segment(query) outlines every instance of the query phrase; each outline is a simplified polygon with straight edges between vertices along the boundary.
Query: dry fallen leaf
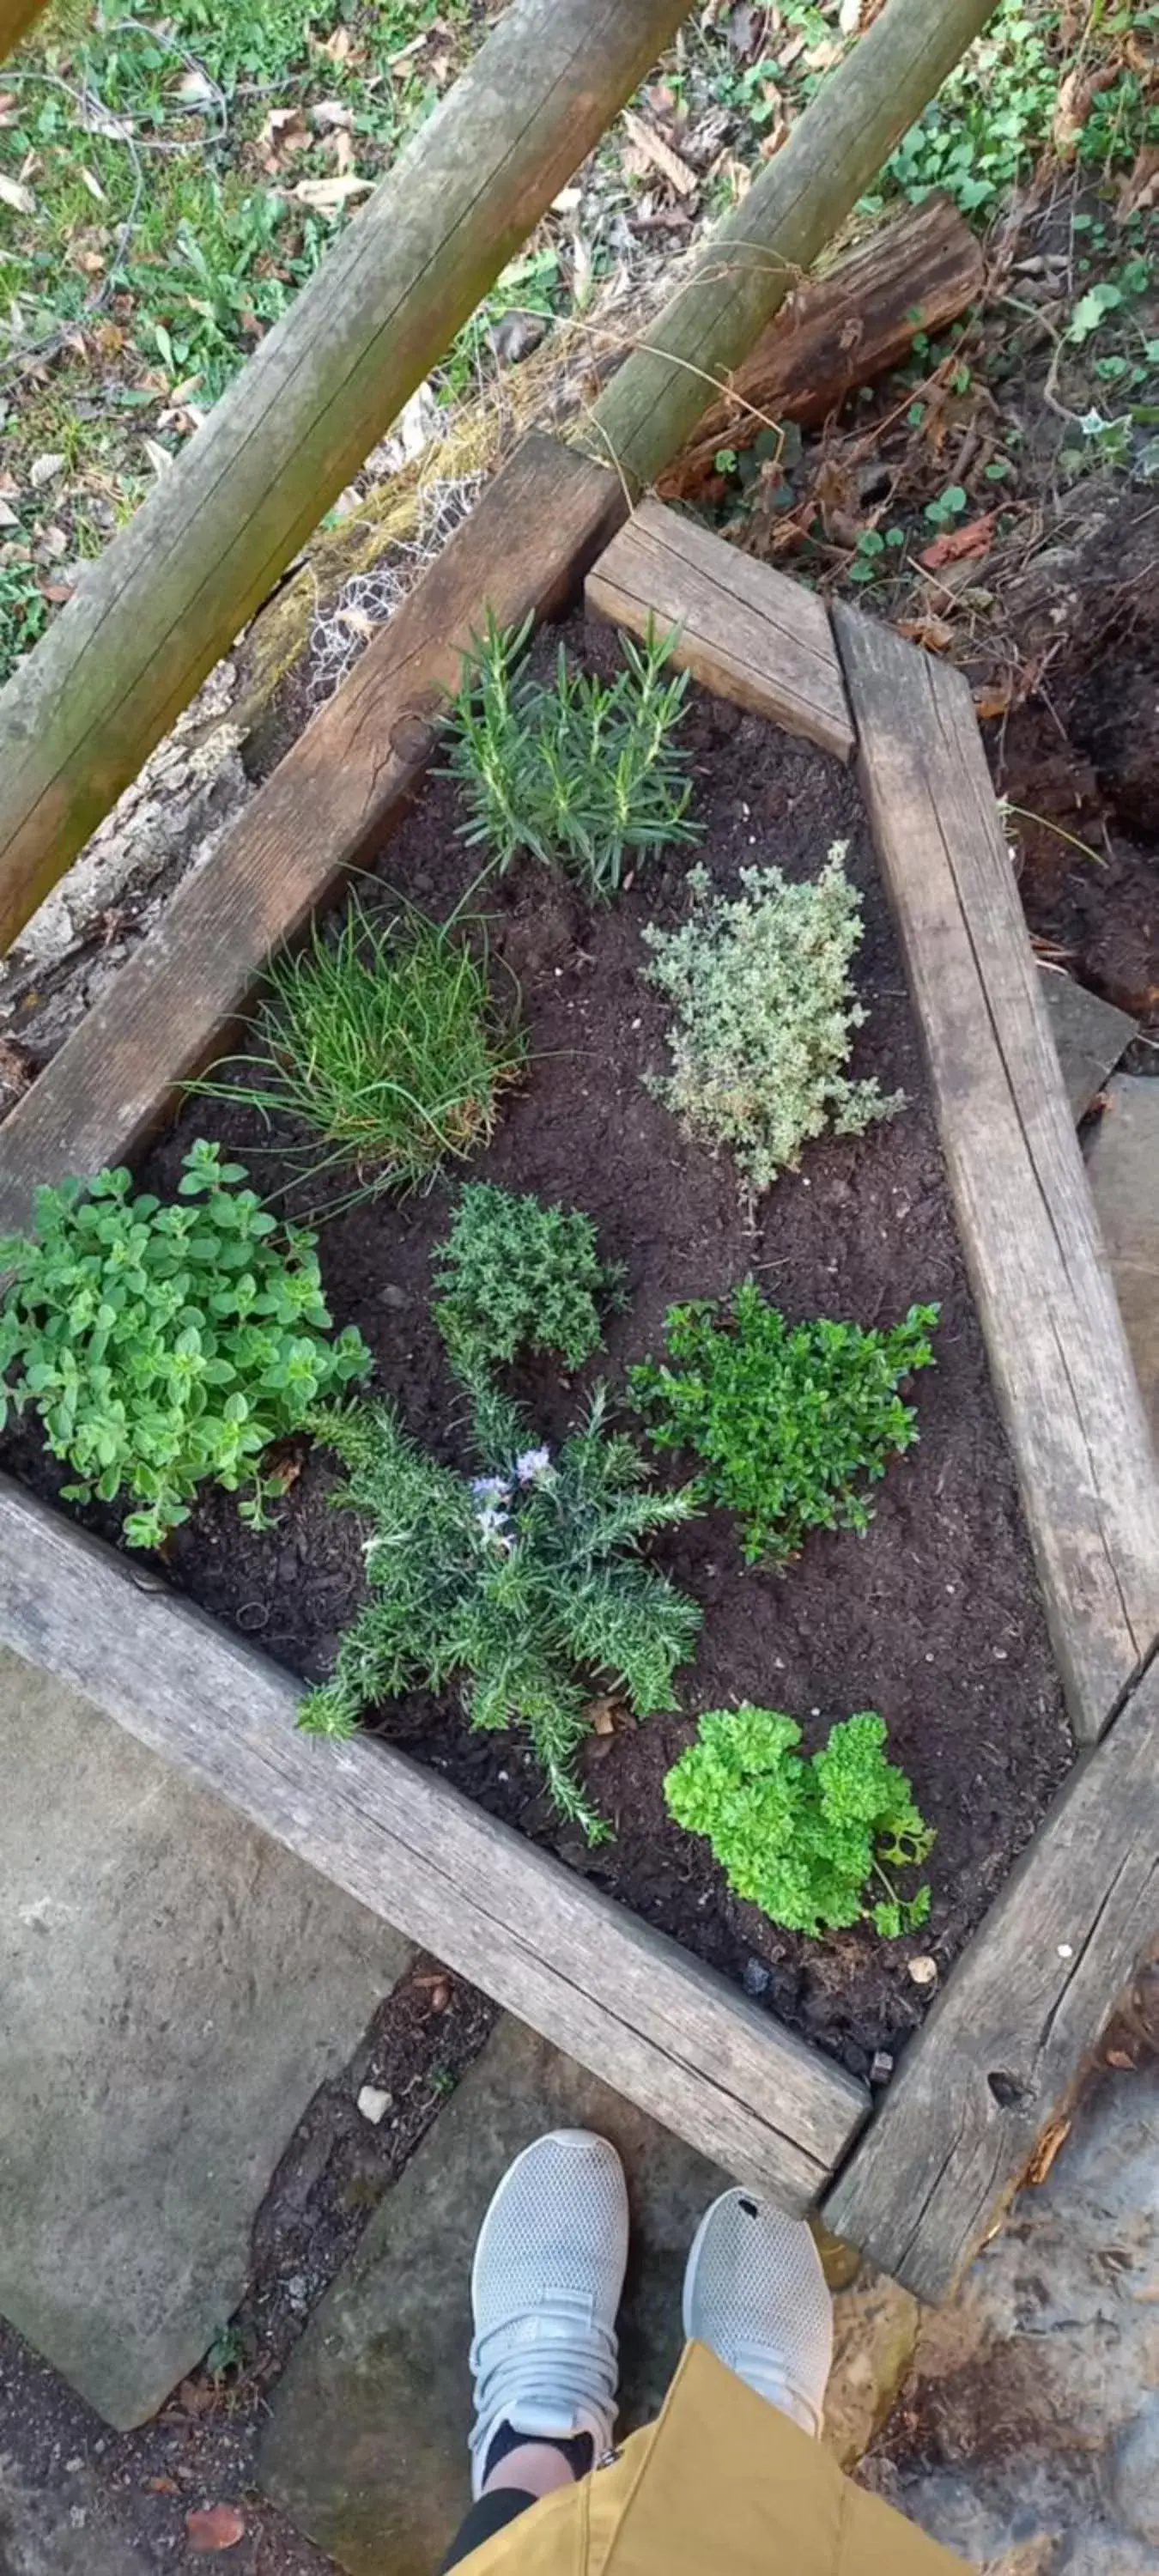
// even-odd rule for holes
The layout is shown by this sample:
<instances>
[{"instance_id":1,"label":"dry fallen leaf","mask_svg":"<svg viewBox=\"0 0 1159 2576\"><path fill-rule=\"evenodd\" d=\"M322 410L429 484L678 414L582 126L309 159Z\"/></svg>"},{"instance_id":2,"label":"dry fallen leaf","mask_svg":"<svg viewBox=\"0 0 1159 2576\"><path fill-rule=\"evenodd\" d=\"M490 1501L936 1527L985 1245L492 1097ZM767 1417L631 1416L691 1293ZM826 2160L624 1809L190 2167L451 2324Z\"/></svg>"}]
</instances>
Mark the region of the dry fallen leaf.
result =
<instances>
[{"instance_id":1,"label":"dry fallen leaf","mask_svg":"<svg viewBox=\"0 0 1159 2576\"><path fill-rule=\"evenodd\" d=\"M686 196L694 194L699 184L697 174L649 123L629 108L623 113L623 123L634 147L665 176L679 195Z\"/></svg>"},{"instance_id":2,"label":"dry fallen leaf","mask_svg":"<svg viewBox=\"0 0 1159 2576\"><path fill-rule=\"evenodd\" d=\"M36 200L31 190L5 174L0 174L0 201L19 213L30 215L36 211Z\"/></svg>"},{"instance_id":3,"label":"dry fallen leaf","mask_svg":"<svg viewBox=\"0 0 1159 2576\"><path fill-rule=\"evenodd\" d=\"M340 25L329 38L323 41L320 48L335 63L345 62L350 56L353 46L353 40L348 26Z\"/></svg>"},{"instance_id":4,"label":"dry fallen leaf","mask_svg":"<svg viewBox=\"0 0 1159 2576\"><path fill-rule=\"evenodd\" d=\"M236 2507L220 2504L212 2507L190 2511L184 2519L189 2547L194 2553L212 2553L230 2549L244 2537L246 2528L243 2516Z\"/></svg>"},{"instance_id":5,"label":"dry fallen leaf","mask_svg":"<svg viewBox=\"0 0 1159 2576\"><path fill-rule=\"evenodd\" d=\"M932 614L898 622L897 631L905 638L932 652L946 652L954 642L954 630L947 621Z\"/></svg>"},{"instance_id":6,"label":"dry fallen leaf","mask_svg":"<svg viewBox=\"0 0 1159 2576\"><path fill-rule=\"evenodd\" d=\"M163 2475L148 2478L145 2483L148 2492L156 2494L176 2494L180 2492L178 2482L174 2479Z\"/></svg>"},{"instance_id":7,"label":"dry fallen leaf","mask_svg":"<svg viewBox=\"0 0 1159 2576\"><path fill-rule=\"evenodd\" d=\"M929 569L934 570L953 562L986 556L993 540L996 512L990 511L961 527L944 530L920 553L919 561Z\"/></svg>"},{"instance_id":8,"label":"dry fallen leaf","mask_svg":"<svg viewBox=\"0 0 1159 2576\"><path fill-rule=\"evenodd\" d=\"M0 528L18 526L20 523L18 515L6 500L0 497Z\"/></svg>"},{"instance_id":9,"label":"dry fallen leaf","mask_svg":"<svg viewBox=\"0 0 1159 2576\"><path fill-rule=\"evenodd\" d=\"M67 461L63 452L44 452L32 462L29 477L33 490L41 490L63 470Z\"/></svg>"},{"instance_id":10,"label":"dry fallen leaf","mask_svg":"<svg viewBox=\"0 0 1159 2576\"><path fill-rule=\"evenodd\" d=\"M1149 145L1142 149L1132 170L1123 181L1115 211L1115 221L1123 225L1133 216L1150 209L1159 203L1159 145Z\"/></svg>"},{"instance_id":11,"label":"dry fallen leaf","mask_svg":"<svg viewBox=\"0 0 1159 2576\"><path fill-rule=\"evenodd\" d=\"M1060 83L1052 124L1052 139L1056 154L1063 163L1070 163L1075 159L1090 109L1093 94L1091 81L1079 67L1067 72Z\"/></svg>"},{"instance_id":12,"label":"dry fallen leaf","mask_svg":"<svg viewBox=\"0 0 1159 2576\"><path fill-rule=\"evenodd\" d=\"M336 212L354 196L372 191L375 182L350 174L325 179L300 181L291 192L295 198L315 210L323 212Z\"/></svg>"}]
</instances>

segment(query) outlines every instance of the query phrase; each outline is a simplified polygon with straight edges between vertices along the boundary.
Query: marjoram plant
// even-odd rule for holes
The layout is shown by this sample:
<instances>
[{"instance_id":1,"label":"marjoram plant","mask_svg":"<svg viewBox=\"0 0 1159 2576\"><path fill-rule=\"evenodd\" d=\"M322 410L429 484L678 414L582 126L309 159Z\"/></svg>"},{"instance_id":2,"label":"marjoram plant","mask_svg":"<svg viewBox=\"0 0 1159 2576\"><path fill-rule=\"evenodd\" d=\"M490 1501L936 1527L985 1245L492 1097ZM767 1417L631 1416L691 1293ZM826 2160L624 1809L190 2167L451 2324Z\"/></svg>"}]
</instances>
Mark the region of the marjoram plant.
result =
<instances>
[{"instance_id":1,"label":"marjoram plant","mask_svg":"<svg viewBox=\"0 0 1159 2576\"><path fill-rule=\"evenodd\" d=\"M884 1756L888 1730L878 1714L865 1711L831 1727L826 1744L808 1760L798 1752L803 1730L792 1717L745 1703L736 1712L712 1711L700 1718L698 1737L666 1776L665 1802L679 1826L706 1837L734 1892L783 1928L813 1937L867 1920L889 1939L917 1929L928 1917L931 1898L927 1881L907 1900L900 1896L890 1872L917 1866L927 1857L935 1837L918 1810L908 1778Z\"/></svg>"},{"instance_id":2,"label":"marjoram plant","mask_svg":"<svg viewBox=\"0 0 1159 2576\"><path fill-rule=\"evenodd\" d=\"M131 1197L131 1173L120 1168L37 1191L34 1236L0 1241L0 1271L13 1273L0 1313L0 1428L10 1407L37 1411L52 1455L70 1464L78 1481L62 1489L67 1500L113 1502L126 1492L135 1506L123 1525L128 1545L151 1548L187 1517L199 1484L209 1481L232 1492L247 1486L241 1516L258 1528L279 1480L262 1475L262 1454L274 1440L299 1430L317 1406L368 1373L371 1355L353 1327L334 1337L311 1234L278 1226L245 1183L244 1166L221 1162L218 1145L198 1140L185 1156L178 1205L146 1193Z\"/></svg>"},{"instance_id":3,"label":"marjoram plant","mask_svg":"<svg viewBox=\"0 0 1159 2576\"><path fill-rule=\"evenodd\" d=\"M601 1261L594 1224L583 1212L546 1205L532 1194L514 1194L490 1182L467 1183L460 1190L449 1236L434 1257L436 1296L433 1311L455 1370L469 1382L512 1362L521 1350L557 1355L567 1370L576 1371L602 1342L600 1306L614 1304L622 1297L623 1269Z\"/></svg>"},{"instance_id":4,"label":"marjoram plant","mask_svg":"<svg viewBox=\"0 0 1159 2576\"><path fill-rule=\"evenodd\" d=\"M597 1842L608 1834L576 1776L576 1752L589 1728L588 1704L597 1689L619 1691L637 1717L672 1707L672 1674L693 1648L702 1613L639 1554L648 1534L689 1517L690 1495L645 1490L646 1470L633 1440L605 1429L603 1391L596 1391L585 1421L556 1450L530 1444L522 1413L489 1383L474 1389L474 1437L483 1472L470 1480L421 1452L388 1406L357 1404L315 1426L348 1470L338 1502L367 1516L366 1565L372 1597L342 1638L332 1678L306 1698L300 1723L313 1732L347 1737L365 1710L410 1688L461 1686L470 1725L483 1729L525 1728L555 1807Z\"/></svg>"},{"instance_id":5,"label":"marjoram plant","mask_svg":"<svg viewBox=\"0 0 1159 2576\"><path fill-rule=\"evenodd\" d=\"M885 1331L822 1318L791 1325L751 1279L737 1287L730 1301L702 1300L672 1308L666 1318L667 1357L638 1364L631 1372L632 1390L657 1448L690 1453L699 1464L694 1491L700 1504L733 1509L741 1518L745 1559L795 1557L812 1528L866 1530L872 1512L866 1486L882 1478L891 1459L918 1439L917 1417L897 1391L914 1372L934 1364L929 1334L939 1319L938 1305L912 1306L903 1321Z\"/></svg>"},{"instance_id":6,"label":"marjoram plant","mask_svg":"<svg viewBox=\"0 0 1159 2576\"><path fill-rule=\"evenodd\" d=\"M490 849L493 864L504 872L521 850L571 873L593 899L603 900L618 892L628 858L699 838L699 828L688 815L693 785L688 762L676 739L689 677L667 671L672 639L649 636L643 648L623 637L624 666L610 684L577 668L561 646L550 686L517 668L531 630L530 617L519 630L502 631L489 614L484 636L477 640L447 719L450 744L447 772L463 785L469 810L463 838Z\"/></svg>"},{"instance_id":7,"label":"marjoram plant","mask_svg":"<svg viewBox=\"0 0 1159 2576\"><path fill-rule=\"evenodd\" d=\"M854 1135L903 1106L903 1094L883 1095L876 1079L853 1083L845 1075L855 1032L867 1016L854 991L849 966L862 937L860 896L845 874L846 844L835 844L816 882L789 883L775 866L741 871L742 895L731 900L717 890L703 867L691 869L686 882L694 905L689 921L670 933L650 924L643 933L654 957L646 972L672 1005L670 1074L646 1076L650 1087L699 1142L731 1151L750 1198L767 1192L782 1170L797 1168L804 1144L831 1126L838 1135Z\"/></svg>"}]
</instances>

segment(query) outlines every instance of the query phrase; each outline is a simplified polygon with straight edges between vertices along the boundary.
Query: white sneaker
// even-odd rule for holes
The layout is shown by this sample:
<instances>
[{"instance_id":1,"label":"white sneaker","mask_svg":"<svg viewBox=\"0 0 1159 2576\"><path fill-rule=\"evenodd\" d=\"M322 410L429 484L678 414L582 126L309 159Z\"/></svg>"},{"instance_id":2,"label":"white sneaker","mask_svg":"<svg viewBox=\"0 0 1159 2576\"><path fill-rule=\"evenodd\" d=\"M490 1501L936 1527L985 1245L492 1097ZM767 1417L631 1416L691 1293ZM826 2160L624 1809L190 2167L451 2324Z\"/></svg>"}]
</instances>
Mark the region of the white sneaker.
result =
<instances>
[{"instance_id":1,"label":"white sneaker","mask_svg":"<svg viewBox=\"0 0 1159 2576\"><path fill-rule=\"evenodd\" d=\"M470 2439L473 2493L479 2496L494 2438L504 2424L531 2440L587 2434L593 2442L593 2464L609 2447L617 2410L618 2352L615 2324L627 2261L629 2218L625 2180L619 2157L606 2139L581 2131L558 2131L542 2137L516 2158L500 2183L482 2224L473 2263L472 2292L475 2334L471 2352L476 2414Z\"/></svg>"},{"instance_id":2,"label":"white sneaker","mask_svg":"<svg viewBox=\"0 0 1159 2576\"><path fill-rule=\"evenodd\" d=\"M832 2359L833 2329L832 2301L810 2229L749 2191L732 2188L712 2205L699 2227L689 2255L684 2284L683 2317L685 2338L705 2343L739 2377L815 2437L820 2434L824 2396Z\"/></svg>"}]
</instances>

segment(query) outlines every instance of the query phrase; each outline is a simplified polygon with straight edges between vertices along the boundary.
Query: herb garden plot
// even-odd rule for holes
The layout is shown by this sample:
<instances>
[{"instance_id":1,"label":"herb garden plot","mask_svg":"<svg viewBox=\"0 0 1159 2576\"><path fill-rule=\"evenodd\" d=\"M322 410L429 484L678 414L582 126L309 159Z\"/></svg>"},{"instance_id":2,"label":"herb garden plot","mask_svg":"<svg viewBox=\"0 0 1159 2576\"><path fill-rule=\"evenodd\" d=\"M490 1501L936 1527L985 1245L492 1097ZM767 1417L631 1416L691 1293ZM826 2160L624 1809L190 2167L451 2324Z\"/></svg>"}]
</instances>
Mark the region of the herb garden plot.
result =
<instances>
[{"instance_id":1,"label":"herb garden plot","mask_svg":"<svg viewBox=\"0 0 1159 2576\"><path fill-rule=\"evenodd\" d=\"M984 1910L1070 1761L1060 1690L952 1218L900 964L851 774L725 699L699 698L683 714L693 796L656 763L628 834L607 781L631 778L613 721L597 795L576 798L568 735L590 670L611 684L621 653L606 631L568 628L574 697L537 705L565 867L525 856L473 886L485 851L461 842L462 782L431 781L359 904L405 946L418 910L484 952L496 1010L494 1084L471 1131L441 1136L432 1188L400 1201L372 1164L312 1166L300 1122L265 1129L250 1097L192 1100L140 1176L164 1208L195 1138L217 1136L282 1210L330 1205L317 1250L330 1311L374 1361L370 1396L393 1401L389 1433L356 1410L326 1450L322 1423L264 1456L263 1477L284 1487L272 1532L242 1530L233 1500L200 1487L170 1544L171 1576L266 1649L257 1660L153 1589L144 1597L182 1676L164 1719L151 1710L140 1646L108 1640L95 1658L106 1703L350 1883L699 2143L800 2199L818 2192L864 2114L863 2076L880 2074L975 1925L964 1976L990 1936ZM1106 1557L1120 1539L1120 1624L1084 1655L1101 1569L1090 1547L1069 1656L1057 1537L1032 1507L1043 1488L1019 1413L1038 1364L1004 1375L1001 1343L1012 1291L965 1234L1072 1713L1093 1736L1147 1649L1142 1500L1132 1565L1110 1442L1093 1441ZM131 1580L8 1491L18 1642L68 1664L82 1601ZM732 690L817 737L818 672L835 754L853 738L823 612L772 576L739 606L729 644L766 601L793 649ZM676 654L712 677L713 619L732 574L726 548L690 552ZM592 583L646 609L640 548L681 556L680 523L646 509L616 542ZM364 1712L432 1770L425 1779L381 1743L288 1736L295 1696L269 1655L319 1683L306 1713L328 1728ZM968 1160L959 1146L903 902L901 920L961 1222ZM991 2187L1006 2179L1035 2086L983 2103ZM853 925L845 869L865 902L865 944L849 963L864 1022L843 1026L834 956ZM220 1710L233 1670L247 1702L234 1725L197 1724L197 1635L207 1636L204 1700ZM903 2064L884 2118L953 2016L956 1977ZM889 801L864 735L861 761L896 904ZM60 1627L36 1613L31 1563L50 1525ZM979 2217L950 2210L922 2279L954 2265ZM772 1031L751 1017L752 957L782 977ZM1104 1984L1139 1930L1102 1907ZM1108 1374L1130 1457L1133 1430L1111 1312ZM673 673L643 647L653 713ZM357 1511L331 1511L341 1451ZM877 2249L877 2218L864 2200L853 2231ZM598 1378L611 1384L614 1417L587 1409ZM1120 1764L1118 1717L1093 1767ZM399 1574L404 1527L428 1534ZM855 2188L874 2128L836 2193ZM1022 1876L1054 1848L1046 1826ZM508 1229L530 1202L526 1243Z\"/></svg>"}]
</instances>

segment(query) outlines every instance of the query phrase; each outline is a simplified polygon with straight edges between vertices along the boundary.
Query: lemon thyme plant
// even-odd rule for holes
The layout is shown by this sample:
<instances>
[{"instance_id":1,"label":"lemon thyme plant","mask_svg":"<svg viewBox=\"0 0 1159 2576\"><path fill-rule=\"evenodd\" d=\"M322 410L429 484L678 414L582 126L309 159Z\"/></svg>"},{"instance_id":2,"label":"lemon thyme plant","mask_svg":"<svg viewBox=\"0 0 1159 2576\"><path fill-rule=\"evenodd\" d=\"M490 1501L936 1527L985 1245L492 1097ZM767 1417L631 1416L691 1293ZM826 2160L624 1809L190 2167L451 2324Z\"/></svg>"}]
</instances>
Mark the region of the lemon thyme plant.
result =
<instances>
[{"instance_id":1,"label":"lemon thyme plant","mask_svg":"<svg viewBox=\"0 0 1159 2576\"><path fill-rule=\"evenodd\" d=\"M245 1182L244 1166L221 1161L218 1145L199 1140L185 1156L177 1204L133 1191L130 1171L120 1168L36 1192L34 1235L0 1241L0 1273L13 1273L0 1313L0 1429L10 1408L38 1413L50 1452L73 1468L76 1481L62 1490L69 1501L131 1499L123 1535L133 1547L155 1547L184 1520L201 1482L246 1491L240 1512L257 1528L279 1480L262 1473L262 1454L274 1440L300 1429L313 1408L367 1374L371 1356L355 1328L333 1335L311 1234L277 1225Z\"/></svg>"},{"instance_id":2,"label":"lemon thyme plant","mask_svg":"<svg viewBox=\"0 0 1159 2576\"><path fill-rule=\"evenodd\" d=\"M575 1769L593 1693L612 1687L639 1717L673 1707L672 1674L693 1648L702 1612L640 1554L642 1543L655 1530L686 1520L693 1507L689 1494L646 1491L646 1468L632 1439L606 1429L604 1391L597 1390L583 1423L555 1449L532 1443L520 1409L483 1382L473 1390L473 1432L482 1471L471 1479L429 1457L410 1439L390 1406L357 1404L315 1426L347 1470L336 1501L366 1518L365 1558L371 1598L340 1641L333 1677L306 1697L300 1721L309 1731L345 1738L368 1707L413 1687L460 1687L469 1721L477 1729L524 1728L557 1811L580 1824L592 1842L607 1838L608 1829L586 1798Z\"/></svg>"},{"instance_id":3,"label":"lemon thyme plant","mask_svg":"<svg viewBox=\"0 0 1159 2576\"><path fill-rule=\"evenodd\" d=\"M575 1371L602 1343L601 1307L623 1302L623 1268L601 1261L593 1221L581 1211L545 1204L532 1194L515 1194L489 1182L472 1182L461 1187L449 1236L436 1253L433 1267L437 1296L432 1310L456 1372L470 1381L513 1361L520 1350L558 1355L566 1369Z\"/></svg>"},{"instance_id":4,"label":"lemon thyme plant","mask_svg":"<svg viewBox=\"0 0 1159 2576\"><path fill-rule=\"evenodd\" d=\"M910 1781L885 1755L887 1728L876 1712L862 1712L832 1726L824 1746L807 1759L798 1752L803 1730L792 1717L745 1703L736 1712L712 1711L701 1717L697 1738L667 1775L664 1797L677 1824L707 1839L734 1892L786 1929L813 1937L867 1920L887 1939L917 1929L928 1917L932 1895L927 1881L909 1898L900 1896L892 1873L921 1865L936 1839L917 1808Z\"/></svg>"},{"instance_id":5,"label":"lemon thyme plant","mask_svg":"<svg viewBox=\"0 0 1159 2576\"><path fill-rule=\"evenodd\" d=\"M628 860L699 838L699 828L689 815L692 781L688 759L677 741L689 676L667 671L672 639L650 636L642 648L623 637L624 666L610 684L576 667L560 646L552 683L546 684L518 667L531 631L530 617L517 629L503 631L489 613L484 635L476 641L446 720L450 747L446 770L464 789L469 814L462 835L470 844L486 846L501 873L521 850L571 873L593 899L604 900L618 892Z\"/></svg>"},{"instance_id":6,"label":"lemon thyme plant","mask_svg":"<svg viewBox=\"0 0 1159 2576\"><path fill-rule=\"evenodd\" d=\"M672 1005L669 1074L645 1076L649 1088L675 1113L695 1140L733 1154L746 1194L755 1199L769 1189L783 1170L797 1168L804 1145L830 1127L839 1135L857 1134L903 1107L903 1094L884 1095L876 1078L850 1083L845 1072L856 1030L867 1017L853 986L849 967L862 938L861 897L845 873L846 844L838 843L815 882L790 883L776 866L741 870L741 895L726 898L701 866L688 872L691 917L671 933L650 924L643 933L653 959L644 972Z\"/></svg>"},{"instance_id":7,"label":"lemon thyme plant","mask_svg":"<svg viewBox=\"0 0 1159 2576\"><path fill-rule=\"evenodd\" d=\"M798 1554L811 1528L865 1530L872 1515L868 1487L883 1477L891 1460L918 1439L916 1415L897 1390L913 1373L934 1364L929 1335L938 1322L939 1306L912 1306L901 1323L882 1331L822 1317L791 1325L750 1278L727 1301L702 1300L671 1308L665 1320L668 1355L633 1367L630 1385L657 1447L691 1454L697 1463L695 1490L699 1504L724 1506L740 1515L744 1558L786 1560Z\"/></svg>"}]
</instances>

